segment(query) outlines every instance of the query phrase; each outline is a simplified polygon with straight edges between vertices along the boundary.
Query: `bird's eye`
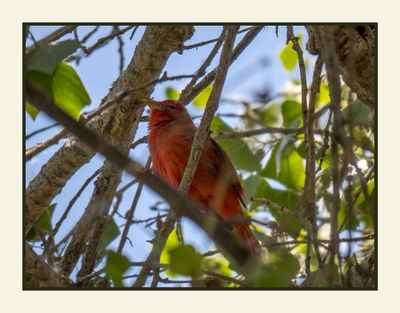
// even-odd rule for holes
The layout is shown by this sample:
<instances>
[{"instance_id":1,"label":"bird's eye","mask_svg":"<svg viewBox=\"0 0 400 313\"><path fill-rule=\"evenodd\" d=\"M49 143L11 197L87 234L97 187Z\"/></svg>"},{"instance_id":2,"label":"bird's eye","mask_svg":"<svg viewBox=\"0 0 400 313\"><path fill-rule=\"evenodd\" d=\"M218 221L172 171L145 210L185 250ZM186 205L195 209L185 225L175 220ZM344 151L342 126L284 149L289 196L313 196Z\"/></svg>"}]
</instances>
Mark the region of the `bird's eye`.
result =
<instances>
[{"instance_id":1,"label":"bird's eye","mask_svg":"<svg viewBox=\"0 0 400 313\"><path fill-rule=\"evenodd\" d=\"M168 108L170 110L175 110L176 108L176 106L174 105L169 105Z\"/></svg>"}]
</instances>

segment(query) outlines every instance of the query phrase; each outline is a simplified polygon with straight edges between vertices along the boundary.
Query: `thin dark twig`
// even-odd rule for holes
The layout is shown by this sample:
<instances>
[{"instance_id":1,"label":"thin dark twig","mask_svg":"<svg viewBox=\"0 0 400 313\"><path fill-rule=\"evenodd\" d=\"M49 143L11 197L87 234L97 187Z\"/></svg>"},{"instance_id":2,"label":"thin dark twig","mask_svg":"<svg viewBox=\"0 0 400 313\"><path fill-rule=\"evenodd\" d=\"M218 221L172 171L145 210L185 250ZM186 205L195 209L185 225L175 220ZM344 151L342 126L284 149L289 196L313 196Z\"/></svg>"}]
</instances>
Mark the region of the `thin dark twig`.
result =
<instances>
[{"instance_id":1,"label":"thin dark twig","mask_svg":"<svg viewBox=\"0 0 400 313\"><path fill-rule=\"evenodd\" d=\"M226 132L216 133L216 134L212 136L217 139L235 138L239 138L255 136L265 134L287 134L285 135L292 134L297 135L302 133L304 132L304 128L290 128L268 127L263 127L265 128L261 128L252 130L242 131L238 131Z\"/></svg>"},{"instance_id":2,"label":"thin dark twig","mask_svg":"<svg viewBox=\"0 0 400 313\"><path fill-rule=\"evenodd\" d=\"M124 46L124 42L121 35L119 35L117 36L118 46L118 51L120 58L119 71L120 75L122 74L124 67L124 52L123 48ZM115 26L114 28L117 33L120 30L118 26Z\"/></svg>"},{"instance_id":3,"label":"thin dark twig","mask_svg":"<svg viewBox=\"0 0 400 313\"><path fill-rule=\"evenodd\" d=\"M50 125L39 129L31 132L31 133L25 136L25 140L27 140L36 135L40 133L44 132L57 126L59 125L56 123Z\"/></svg>"},{"instance_id":4,"label":"thin dark twig","mask_svg":"<svg viewBox=\"0 0 400 313\"><path fill-rule=\"evenodd\" d=\"M144 184L143 183L139 183L129 211L128 212L126 219L126 223L123 232L121 236L121 239L117 249L117 253L121 254L127 239L132 220L140 197L143 189ZM152 159L148 158L146 166L146 169L150 167L151 160Z\"/></svg>"},{"instance_id":5,"label":"thin dark twig","mask_svg":"<svg viewBox=\"0 0 400 313\"><path fill-rule=\"evenodd\" d=\"M191 49L200 47L217 41L220 39L218 38L220 37L205 41L190 45L184 46L183 45L183 49L188 50L186 49ZM251 26L244 29L238 31L237 34L238 34L249 31L250 30L255 28L253 27L260 27L258 26Z\"/></svg>"},{"instance_id":6,"label":"thin dark twig","mask_svg":"<svg viewBox=\"0 0 400 313\"><path fill-rule=\"evenodd\" d=\"M123 34L134 27L135 26L129 26L117 31L114 28L109 35L101 38L92 46L88 48L87 48L82 45L81 46L82 51L84 52L86 56L89 56L94 51L99 48L103 46L111 40Z\"/></svg>"},{"instance_id":7,"label":"thin dark twig","mask_svg":"<svg viewBox=\"0 0 400 313\"><path fill-rule=\"evenodd\" d=\"M136 26L134 27L129 39L132 40L134 35L138 29L139 27L140 26Z\"/></svg>"},{"instance_id":8,"label":"thin dark twig","mask_svg":"<svg viewBox=\"0 0 400 313\"><path fill-rule=\"evenodd\" d=\"M48 241L52 242L51 241L57 233L63 222L64 222L73 206L75 203L79 198L83 192L94 178L99 174L100 170L101 169L97 169L89 178L87 178L73 198L72 198L67 207L51 232L49 236Z\"/></svg>"}]
</instances>

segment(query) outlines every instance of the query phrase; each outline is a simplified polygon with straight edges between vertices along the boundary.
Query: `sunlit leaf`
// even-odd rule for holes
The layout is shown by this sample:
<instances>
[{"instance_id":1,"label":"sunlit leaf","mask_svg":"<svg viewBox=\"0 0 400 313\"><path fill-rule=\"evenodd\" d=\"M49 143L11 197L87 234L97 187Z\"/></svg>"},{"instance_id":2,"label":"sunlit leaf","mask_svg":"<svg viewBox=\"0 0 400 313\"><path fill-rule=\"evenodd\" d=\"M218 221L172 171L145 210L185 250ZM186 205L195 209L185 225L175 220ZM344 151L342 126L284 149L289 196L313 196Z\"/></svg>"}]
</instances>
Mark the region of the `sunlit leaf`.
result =
<instances>
[{"instance_id":1,"label":"sunlit leaf","mask_svg":"<svg viewBox=\"0 0 400 313\"><path fill-rule=\"evenodd\" d=\"M39 114L39 110L34 106L32 105L27 101L26 100L25 107L26 110L33 120L35 120L38 114Z\"/></svg>"},{"instance_id":2,"label":"sunlit leaf","mask_svg":"<svg viewBox=\"0 0 400 313\"><path fill-rule=\"evenodd\" d=\"M82 108L90 103L90 98L78 75L73 67L65 63L60 63L51 75L42 72L32 71L27 72L27 79L33 86L46 95L52 98L58 107L78 121Z\"/></svg>"},{"instance_id":3,"label":"sunlit leaf","mask_svg":"<svg viewBox=\"0 0 400 313\"><path fill-rule=\"evenodd\" d=\"M298 57L296 52L293 48L293 44L291 40L281 51L279 55L280 59L286 70L291 71L295 68L298 62ZM300 46L301 44L301 39L302 35L297 33L296 37L300 38L299 41Z\"/></svg>"},{"instance_id":4,"label":"sunlit leaf","mask_svg":"<svg viewBox=\"0 0 400 313\"><path fill-rule=\"evenodd\" d=\"M205 108L206 105L210 95L213 88L213 85L211 84L208 86L203 90L194 98L193 103L194 106L200 108Z\"/></svg>"},{"instance_id":5,"label":"sunlit leaf","mask_svg":"<svg viewBox=\"0 0 400 313\"><path fill-rule=\"evenodd\" d=\"M330 102L330 98L329 89L328 85L323 81L321 81L319 93L317 95L316 101L317 107L324 105Z\"/></svg>"}]
</instances>

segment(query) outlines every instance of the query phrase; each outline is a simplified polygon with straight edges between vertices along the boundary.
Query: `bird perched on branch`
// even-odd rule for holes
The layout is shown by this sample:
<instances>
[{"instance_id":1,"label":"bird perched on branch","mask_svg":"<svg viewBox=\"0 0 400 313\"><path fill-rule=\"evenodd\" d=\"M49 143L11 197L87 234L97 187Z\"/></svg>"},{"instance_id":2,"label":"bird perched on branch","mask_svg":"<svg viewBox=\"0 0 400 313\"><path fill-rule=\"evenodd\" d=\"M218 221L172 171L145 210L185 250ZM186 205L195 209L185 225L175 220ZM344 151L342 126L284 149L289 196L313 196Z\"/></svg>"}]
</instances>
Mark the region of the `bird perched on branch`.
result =
<instances>
[{"instance_id":1,"label":"bird perched on branch","mask_svg":"<svg viewBox=\"0 0 400 313\"><path fill-rule=\"evenodd\" d=\"M206 207L214 210L221 218L232 222L233 228L239 239L245 244L256 254L261 254L261 245L251 231L246 221L246 215L243 210L244 204L244 192L232 163L225 152L212 138L208 138L205 143L201 157L188 193L191 199ZM195 136L197 129L183 103L173 100L156 101L145 97L144 101L150 108L151 112L149 122L149 129L148 144L153 165L153 171L170 183L173 187L178 188L186 167L190 153L193 140Z\"/></svg>"}]
</instances>

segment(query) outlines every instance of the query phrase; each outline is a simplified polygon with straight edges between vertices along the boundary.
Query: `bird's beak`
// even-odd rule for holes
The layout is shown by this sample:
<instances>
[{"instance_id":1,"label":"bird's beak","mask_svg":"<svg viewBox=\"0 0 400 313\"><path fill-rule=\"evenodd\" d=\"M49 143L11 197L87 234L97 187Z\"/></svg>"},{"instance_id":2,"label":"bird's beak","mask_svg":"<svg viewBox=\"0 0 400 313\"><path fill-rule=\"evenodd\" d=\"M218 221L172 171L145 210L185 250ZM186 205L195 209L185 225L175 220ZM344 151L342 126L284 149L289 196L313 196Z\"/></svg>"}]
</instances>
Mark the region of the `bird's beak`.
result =
<instances>
[{"instance_id":1,"label":"bird's beak","mask_svg":"<svg viewBox=\"0 0 400 313\"><path fill-rule=\"evenodd\" d=\"M159 109L160 110L162 106L161 103L152 99L147 97L144 97L142 98L143 102L147 104L151 110Z\"/></svg>"}]
</instances>

